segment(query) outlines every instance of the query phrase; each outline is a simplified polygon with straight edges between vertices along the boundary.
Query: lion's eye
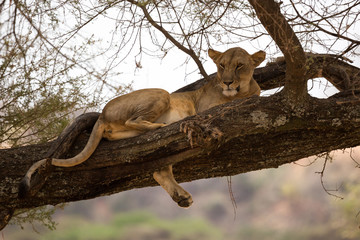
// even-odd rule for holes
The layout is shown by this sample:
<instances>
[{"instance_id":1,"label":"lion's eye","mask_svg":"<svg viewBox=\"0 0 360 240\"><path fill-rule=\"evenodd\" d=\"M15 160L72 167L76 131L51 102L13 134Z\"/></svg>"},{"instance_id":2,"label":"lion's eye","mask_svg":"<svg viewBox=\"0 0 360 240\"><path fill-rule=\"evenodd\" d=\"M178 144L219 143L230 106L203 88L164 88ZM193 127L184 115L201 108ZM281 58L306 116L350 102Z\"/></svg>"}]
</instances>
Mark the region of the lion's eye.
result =
<instances>
[{"instance_id":1,"label":"lion's eye","mask_svg":"<svg viewBox=\"0 0 360 240\"><path fill-rule=\"evenodd\" d=\"M221 69L225 69L225 68L224 64L219 64L219 65Z\"/></svg>"},{"instance_id":2,"label":"lion's eye","mask_svg":"<svg viewBox=\"0 0 360 240\"><path fill-rule=\"evenodd\" d=\"M242 68L243 68L244 65L240 63L240 64L237 65L236 70L238 70Z\"/></svg>"}]
</instances>

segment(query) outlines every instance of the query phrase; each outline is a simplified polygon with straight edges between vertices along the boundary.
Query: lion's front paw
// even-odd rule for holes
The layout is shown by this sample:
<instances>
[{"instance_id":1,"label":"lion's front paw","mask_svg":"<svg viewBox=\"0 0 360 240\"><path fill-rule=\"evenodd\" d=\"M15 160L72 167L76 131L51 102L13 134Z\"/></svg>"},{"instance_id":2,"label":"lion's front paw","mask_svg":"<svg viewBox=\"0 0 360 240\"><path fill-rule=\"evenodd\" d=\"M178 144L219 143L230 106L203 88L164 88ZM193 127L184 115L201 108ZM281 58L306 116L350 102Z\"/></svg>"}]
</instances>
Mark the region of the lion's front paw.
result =
<instances>
[{"instance_id":1,"label":"lion's front paw","mask_svg":"<svg viewBox=\"0 0 360 240\"><path fill-rule=\"evenodd\" d=\"M194 124L194 122L182 122L180 126L180 131L185 133L187 135L191 148L193 148L194 144L196 141L196 133L201 131L200 130L199 127Z\"/></svg>"}]
</instances>

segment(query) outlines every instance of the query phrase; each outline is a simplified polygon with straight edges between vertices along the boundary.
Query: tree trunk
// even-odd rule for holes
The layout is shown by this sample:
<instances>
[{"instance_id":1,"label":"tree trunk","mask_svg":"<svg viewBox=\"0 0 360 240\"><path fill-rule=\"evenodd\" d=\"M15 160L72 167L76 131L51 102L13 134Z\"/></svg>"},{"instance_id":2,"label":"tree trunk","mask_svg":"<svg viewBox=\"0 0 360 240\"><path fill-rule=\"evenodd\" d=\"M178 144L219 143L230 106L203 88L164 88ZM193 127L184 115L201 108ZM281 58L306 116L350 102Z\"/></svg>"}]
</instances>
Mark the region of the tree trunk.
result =
<instances>
[{"instance_id":1,"label":"tree trunk","mask_svg":"<svg viewBox=\"0 0 360 240\"><path fill-rule=\"evenodd\" d=\"M34 196L22 200L18 199L18 185L28 168L36 161L48 156L69 157L75 155L83 148L89 136L89 132L83 132L84 128L91 128L99 113L86 114L66 129L56 142L0 150L0 218L0 229L6 225L15 209L36 207L48 204L54 205L60 203L87 199L133 189L157 185L152 176L153 171L170 164L174 164L174 175L179 182L183 182L206 178L234 175L255 170L275 167L306 157L337 149L353 147L360 144L358 134L360 126L360 108L356 92L349 90L340 93L326 100L310 98L303 115L284 107L284 98L281 93L268 97L255 97L231 102L214 108L170 125L133 138L111 142L103 139L93 155L83 164L70 168L49 168L38 176L44 175L45 185L39 184ZM321 55L310 55L314 62L307 76L324 76L341 90L357 87L360 81L359 69L331 56ZM256 70L254 76L264 90L284 83L284 62L280 61ZM202 81L190 85L187 90L196 88ZM72 144L77 134L81 133Z\"/></svg>"}]
</instances>

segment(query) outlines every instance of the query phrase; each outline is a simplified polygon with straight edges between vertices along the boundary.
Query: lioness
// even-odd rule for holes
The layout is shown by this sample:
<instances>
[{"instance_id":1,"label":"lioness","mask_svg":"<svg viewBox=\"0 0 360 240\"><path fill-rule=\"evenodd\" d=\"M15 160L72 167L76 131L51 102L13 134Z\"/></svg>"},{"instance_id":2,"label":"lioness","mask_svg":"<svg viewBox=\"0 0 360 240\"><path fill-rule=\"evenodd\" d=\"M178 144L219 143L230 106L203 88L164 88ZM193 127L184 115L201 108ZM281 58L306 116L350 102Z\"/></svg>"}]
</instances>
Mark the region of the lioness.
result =
<instances>
[{"instance_id":1,"label":"lioness","mask_svg":"<svg viewBox=\"0 0 360 240\"><path fill-rule=\"evenodd\" d=\"M54 158L50 161L52 165L62 167L70 167L75 166L85 161L90 157L97 147L102 138L106 138L110 140L116 140L136 136L146 131L152 130L180 120L188 116L201 112L214 106L238 99L260 94L260 88L252 76L254 70L265 58L265 52L259 51L252 55L248 54L244 49L238 47L229 49L223 53L211 49L207 52L216 65L218 70L216 77L198 90L193 91L169 94L167 91L160 89L148 89L140 90L124 95L118 97L112 100L105 106L94 127L87 143L83 150L79 154L72 158L66 159L58 159ZM191 195L182 188L175 180L172 171L172 166L168 166L153 173L153 177L169 194L176 203L181 207L188 207L193 203ZM46 163L46 158L33 164L28 171L23 179L21 188L25 191L29 191L31 177L38 167Z\"/></svg>"}]
</instances>

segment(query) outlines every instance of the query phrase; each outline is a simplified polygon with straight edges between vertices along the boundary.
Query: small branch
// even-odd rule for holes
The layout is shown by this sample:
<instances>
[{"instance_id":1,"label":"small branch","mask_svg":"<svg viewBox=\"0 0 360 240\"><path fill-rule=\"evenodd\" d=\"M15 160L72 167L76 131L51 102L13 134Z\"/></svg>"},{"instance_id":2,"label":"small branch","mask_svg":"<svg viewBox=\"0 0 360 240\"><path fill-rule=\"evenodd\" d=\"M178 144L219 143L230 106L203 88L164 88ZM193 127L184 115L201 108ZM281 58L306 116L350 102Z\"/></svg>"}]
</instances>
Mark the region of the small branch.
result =
<instances>
[{"instance_id":1,"label":"small branch","mask_svg":"<svg viewBox=\"0 0 360 240\"><path fill-rule=\"evenodd\" d=\"M148 20L151 25L157 29L169 40L178 48L182 51L190 56L194 61L198 67L200 72L206 80L210 78L209 77L206 72L201 62L189 44L189 48L184 47L181 43L180 43L165 29L161 26L152 18L150 14L147 10L146 8L146 4L141 4L137 2L132 0L127 0L131 3L141 8L144 14L146 19Z\"/></svg>"},{"instance_id":2,"label":"small branch","mask_svg":"<svg viewBox=\"0 0 360 240\"><path fill-rule=\"evenodd\" d=\"M292 1L290 1L292 6L296 13L298 17L306 23L311 25L315 27L321 31L325 33L334 37L342 39L350 42L357 45L360 45L360 41L347 37L339 33L340 32L335 33L327 30L320 26L320 24L316 24L314 21L310 21L303 17L303 16L297 9L294 2ZM350 10L349 9L354 7L357 5L359 5L359 3L355 3L355 4L347 9L346 10ZM337 13L338 14L343 13L345 10ZM333 17L332 15L331 17ZM330 25L329 23L328 25Z\"/></svg>"},{"instance_id":3,"label":"small branch","mask_svg":"<svg viewBox=\"0 0 360 240\"><path fill-rule=\"evenodd\" d=\"M227 176L227 180L229 195L233 208L234 216L234 222L236 219L236 213L237 205L236 200L233 193L232 186L232 178L231 176Z\"/></svg>"},{"instance_id":4,"label":"small branch","mask_svg":"<svg viewBox=\"0 0 360 240\"><path fill-rule=\"evenodd\" d=\"M93 71L88 70L88 68L82 64L81 64L67 55L61 50L65 43L71 39L75 34L77 32L83 27L86 25L98 16L100 15L108 9L113 6L118 2L112 3L114 4L109 5L90 19L77 29L73 31L75 32L59 47L55 46L55 44L50 41L43 33L40 27L36 26L32 18L22 9L22 4L18 2L20 1L18 0L14 0L15 7L26 20L29 24L37 33L37 37L40 37L41 40L55 50L57 54L61 56L65 59L73 64L78 66L89 74L94 75Z\"/></svg>"},{"instance_id":5,"label":"small branch","mask_svg":"<svg viewBox=\"0 0 360 240\"><path fill-rule=\"evenodd\" d=\"M355 159L352 154L353 153L353 149L351 147L350 152L350 157L352 160L356 165L355 167L358 168L360 168L360 165L358 161L356 160Z\"/></svg>"},{"instance_id":6,"label":"small branch","mask_svg":"<svg viewBox=\"0 0 360 240\"><path fill-rule=\"evenodd\" d=\"M331 158L329 154L331 154L328 152L326 153L325 154L325 158L322 170L319 172L315 172L318 174L320 174L320 179L323 190L329 195L339 199L343 200L344 198L340 196L333 193L331 192L338 192L340 187L333 190L330 190L326 188L324 182L323 177L324 179L324 174L327 164L327 163Z\"/></svg>"},{"instance_id":7,"label":"small branch","mask_svg":"<svg viewBox=\"0 0 360 240\"><path fill-rule=\"evenodd\" d=\"M3 6L4 8L5 2L7 0L3 0L0 4L0 13L2 12Z\"/></svg>"}]
</instances>

